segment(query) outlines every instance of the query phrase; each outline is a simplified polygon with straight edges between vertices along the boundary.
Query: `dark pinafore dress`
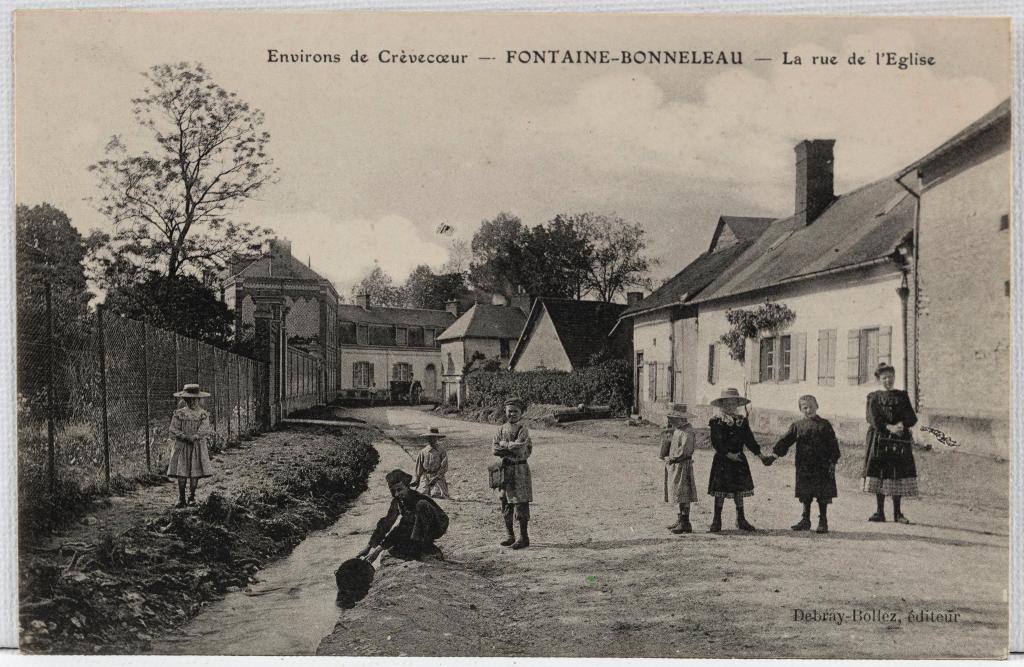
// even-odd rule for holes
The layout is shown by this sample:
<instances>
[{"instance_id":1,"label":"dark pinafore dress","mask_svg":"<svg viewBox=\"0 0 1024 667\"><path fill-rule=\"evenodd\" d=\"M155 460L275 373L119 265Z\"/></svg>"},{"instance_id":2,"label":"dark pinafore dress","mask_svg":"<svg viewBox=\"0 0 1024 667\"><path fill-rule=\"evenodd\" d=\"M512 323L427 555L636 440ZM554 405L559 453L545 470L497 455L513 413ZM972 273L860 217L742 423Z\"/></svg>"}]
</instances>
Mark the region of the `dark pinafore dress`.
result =
<instances>
[{"instance_id":1,"label":"dark pinafore dress","mask_svg":"<svg viewBox=\"0 0 1024 667\"><path fill-rule=\"evenodd\" d=\"M866 416L869 426L866 437L866 453L863 475L865 492L890 496L918 496L918 485L916 469L912 448L913 440L909 429L917 423L917 417L907 393L901 389L873 391L867 398ZM902 424L903 429L901 434L889 433L886 425Z\"/></svg>"}]
</instances>

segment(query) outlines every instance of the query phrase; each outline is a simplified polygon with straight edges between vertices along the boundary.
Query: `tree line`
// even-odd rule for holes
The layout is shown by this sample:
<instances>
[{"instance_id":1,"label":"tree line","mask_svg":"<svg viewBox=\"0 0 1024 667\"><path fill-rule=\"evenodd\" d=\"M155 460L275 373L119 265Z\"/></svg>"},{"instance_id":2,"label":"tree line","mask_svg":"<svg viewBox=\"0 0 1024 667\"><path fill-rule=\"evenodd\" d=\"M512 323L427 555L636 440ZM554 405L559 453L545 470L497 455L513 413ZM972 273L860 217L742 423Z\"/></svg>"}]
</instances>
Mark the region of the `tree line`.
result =
<instances>
[{"instance_id":1,"label":"tree line","mask_svg":"<svg viewBox=\"0 0 1024 667\"><path fill-rule=\"evenodd\" d=\"M262 112L217 84L200 63L157 64L146 72L141 95L131 99L136 146L115 134L90 170L96 177L96 194L89 200L112 224L112 232L79 233L64 212L48 203L16 206L18 319L40 306L37 288L50 283L56 300L73 305L83 317L99 293L107 310L223 347L238 343L232 316L217 292L217 276L236 256L257 254L272 231L244 221L238 209L277 179ZM353 296L367 291L375 304L437 309L473 291L614 301L628 289L651 287L647 272L654 262L647 254L643 227L615 216L592 213L564 214L532 227L508 212L482 221L469 243L451 237L451 226L438 231L449 238L449 260L443 267L417 266L401 284L376 266L352 290Z\"/></svg>"}]
</instances>

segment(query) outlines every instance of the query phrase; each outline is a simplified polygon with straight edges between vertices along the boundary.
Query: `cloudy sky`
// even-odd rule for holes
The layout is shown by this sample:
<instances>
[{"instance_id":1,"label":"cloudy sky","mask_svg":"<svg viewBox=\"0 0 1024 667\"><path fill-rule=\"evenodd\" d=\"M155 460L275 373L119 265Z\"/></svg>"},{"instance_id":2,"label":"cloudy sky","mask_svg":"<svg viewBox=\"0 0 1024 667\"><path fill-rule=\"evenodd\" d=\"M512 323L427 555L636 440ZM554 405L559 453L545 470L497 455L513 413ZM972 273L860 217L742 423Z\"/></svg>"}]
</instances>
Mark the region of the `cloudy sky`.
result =
<instances>
[{"instance_id":1,"label":"cloudy sky","mask_svg":"<svg viewBox=\"0 0 1024 667\"><path fill-rule=\"evenodd\" d=\"M438 266L446 260L446 240L434 232L442 221L468 240L483 219L508 210L533 226L561 212L614 212L647 228L659 280L677 271L705 248L719 214L783 216L793 212L793 146L803 138L835 138L837 192L842 192L890 174L933 148L1010 95L1009 22L998 19L941 19L757 18L650 15L206 13L68 12L19 13L16 22L16 198L19 203L49 202L65 210L82 231L109 225L87 200L98 192L88 166L99 159L111 135L121 134L131 149L148 147L133 129L129 100L141 93L146 68L166 62L202 61L217 82L264 111L279 180L237 211L238 218L269 227L293 241L293 252L336 283L342 294L376 262L399 281L419 262ZM706 50L743 51L743 66L506 64L508 49ZM378 51L469 54L465 65L385 64L376 61ZM340 64L268 64L267 50L341 54ZM935 66L899 69L873 65L876 51L934 56ZM814 56L837 55L839 66L808 64ZM844 64L853 51L868 57L865 67ZM803 66L782 65L783 52L802 56ZM370 55L368 64L348 62L355 49Z\"/></svg>"}]
</instances>

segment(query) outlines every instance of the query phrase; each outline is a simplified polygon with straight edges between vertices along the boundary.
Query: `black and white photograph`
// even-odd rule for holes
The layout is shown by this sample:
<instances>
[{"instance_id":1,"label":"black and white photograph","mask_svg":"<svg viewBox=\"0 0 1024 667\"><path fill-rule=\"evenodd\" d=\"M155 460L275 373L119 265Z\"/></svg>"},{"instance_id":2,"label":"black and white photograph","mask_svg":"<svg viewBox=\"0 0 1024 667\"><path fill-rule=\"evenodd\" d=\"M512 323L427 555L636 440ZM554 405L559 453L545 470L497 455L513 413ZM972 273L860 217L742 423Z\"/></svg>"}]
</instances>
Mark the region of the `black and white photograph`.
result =
<instances>
[{"instance_id":1,"label":"black and white photograph","mask_svg":"<svg viewBox=\"0 0 1024 667\"><path fill-rule=\"evenodd\" d=\"M1014 124L1012 20L1004 17L797 16L736 14L232 10L19 9L13 17L14 186L11 329L16 423L17 639L21 655L644 658L1006 659L1010 652L1013 389Z\"/></svg>"}]
</instances>

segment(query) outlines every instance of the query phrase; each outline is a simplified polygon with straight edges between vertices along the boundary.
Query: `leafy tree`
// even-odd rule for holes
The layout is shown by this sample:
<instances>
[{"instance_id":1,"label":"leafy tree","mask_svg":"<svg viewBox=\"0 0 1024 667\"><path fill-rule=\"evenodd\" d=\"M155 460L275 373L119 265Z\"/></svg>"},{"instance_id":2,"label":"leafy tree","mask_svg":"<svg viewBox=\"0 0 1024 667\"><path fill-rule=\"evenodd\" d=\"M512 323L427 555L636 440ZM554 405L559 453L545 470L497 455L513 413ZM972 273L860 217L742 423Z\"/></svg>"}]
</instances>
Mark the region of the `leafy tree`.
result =
<instances>
[{"instance_id":1,"label":"leafy tree","mask_svg":"<svg viewBox=\"0 0 1024 667\"><path fill-rule=\"evenodd\" d=\"M153 138L152 150L131 153L118 135L112 138L105 149L106 157L90 167L97 175L102 196L96 201L98 209L113 221L116 231L110 239L115 253L130 262L173 279L184 269L220 268L231 253L256 248L267 230L233 219L234 210L272 180L276 172L266 151L270 136L263 128L263 114L215 83L201 64L179 63L153 66L147 73L143 96L132 100L134 117L140 128Z\"/></svg>"},{"instance_id":2,"label":"leafy tree","mask_svg":"<svg viewBox=\"0 0 1024 667\"><path fill-rule=\"evenodd\" d=\"M151 270L141 281L126 284L108 292L105 303L109 311L215 345L224 346L231 342L234 318L231 312L210 288L206 286L195 276L183 275L169 277Z\"/></svg>"},{"instance_id":3,"label":"leafy tree","mask_svg":"<svg viewBox=\"0 0 1024 667\"><path fill-rule=\"evenodd\" d=\"M582 298L591 258L590 244L585 236L586 229L578 226L570 216L559 215L545 225L539 225L528 232L524 245L525 291L531 295L565 298Z\"/></svg>"},{"instance_id":4,"label":"leafy tree","mask_svg":"<svg viewBox=\"0 0 1024 667\"><path fill-rule=\"evenodd\" d=\"M461 274L464 278L468 277L470 266L473 258L472 251L470 244L466 240L453 238L449 241L448 248L448 259L441 268L441 274Z\"/></svg>"},{"instance_id":5,"label":"leafy tree","mask_svg":"<svg viewBox=\"0 0 1024 667\"><path fill-rule=\"evenodd\" d=\"M17 296L19 311L24 307L43 307L40 297L46 283L50 283L54 299L74 306L83 313L92 295L88 292L84 264L87 254L87 246L81 234L73 227L69 218L63 211L47 203L34 206L18 205L16 209L16 275L18 286Z\"/></svg>"},{"instance_id":6,"label":"leafy tree","mask_svg":"<svg viewBox=\"0 0 1024 667\"><path fill-rule=\"evenodd\" d=\"M371 305L402 307L405 302L405 296L401 287L395 285L393 279L384 271L377 265L358 283L352 287L351 294L354 302L361 294L369 294Z\"/></svg>"},{"instance_id":7,"label":"leafy tree","mask_svg":"<svg viewBox=\"0 0 1024 667\"><path fill-rule=\"evenodd\" d=\"M509 213L501 212L492 220L483 220L480 228L473 237L471 244L473 259L469 271L471 283L478 288L494 292L515 293L522 290L528 282L524 260L524 245L529 232L520 219Z\"/></svg>"},{"instance_id":8,"label":"leafy tree","mask_svg":"<svg viewBox=\"0 0 1024 667\"><path fill-rule=\"evenodd\" d=\"M588 212L570 218L581 230L590 245L589 264L584 281L584 288L603 302L610 302L631 287L650 289L653 283L646 274L656 261L645 254L646 247L645 232L640 224L630 223L615 215L601 215Z\"/></svg>"},{"instance_id":9,"label":"leafy tree","mask_svg":"<svg viewBox=\"0 0 1024 667\"><path fill-rule=\"evenodd\" d=\"M443 310L448 301L462 297L468 292L463 276L459 273L436 274L426 265L419 265L410 274L402 288L402 292L408 307Z\"/></svg>"}]
</instances>

